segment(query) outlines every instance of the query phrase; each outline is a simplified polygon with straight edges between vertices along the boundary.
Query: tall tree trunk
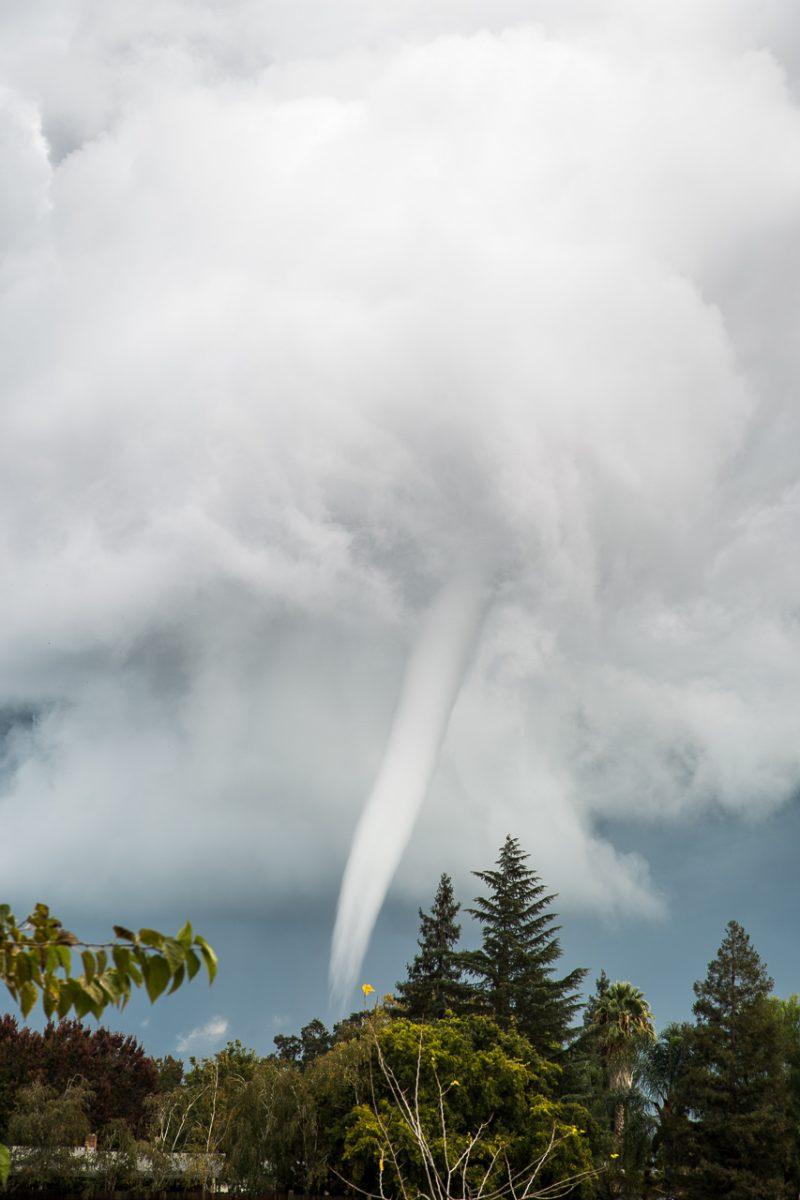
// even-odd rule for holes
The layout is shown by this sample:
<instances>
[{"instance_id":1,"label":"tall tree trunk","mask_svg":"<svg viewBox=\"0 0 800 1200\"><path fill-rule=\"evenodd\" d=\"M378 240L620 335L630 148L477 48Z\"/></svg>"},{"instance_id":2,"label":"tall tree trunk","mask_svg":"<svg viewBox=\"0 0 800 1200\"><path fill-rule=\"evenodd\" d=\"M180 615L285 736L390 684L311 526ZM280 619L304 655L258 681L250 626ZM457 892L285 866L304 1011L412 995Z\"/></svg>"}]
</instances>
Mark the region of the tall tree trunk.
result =
<instances>
[{"instance_id":1,"label":"tall tree trunk","mask_svg":"<svg viewBox=\"0 0 800 1200\"><path fill-rule=\"evenodd\" d=\"M624 1132L625 1114L624 1102L621 1098L622 1094L630 1092L633 1082L633 1072L630 1063L626 1061L615 1063L610 1080L612 1091L619 1097L615 1105L614 1120L614 1136L617 1152L619 1151L620 1146Z\"/></svg>"}]
</instances>

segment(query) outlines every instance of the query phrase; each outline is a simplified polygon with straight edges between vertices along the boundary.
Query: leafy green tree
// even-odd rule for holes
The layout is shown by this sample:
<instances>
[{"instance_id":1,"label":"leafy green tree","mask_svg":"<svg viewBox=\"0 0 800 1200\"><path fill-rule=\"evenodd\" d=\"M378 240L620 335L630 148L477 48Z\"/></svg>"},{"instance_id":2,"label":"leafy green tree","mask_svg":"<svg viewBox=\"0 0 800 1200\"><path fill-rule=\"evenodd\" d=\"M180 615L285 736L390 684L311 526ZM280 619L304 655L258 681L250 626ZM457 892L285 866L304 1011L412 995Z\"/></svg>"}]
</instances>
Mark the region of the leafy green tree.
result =
<instances>
[{"instance_id":1,"label":"leafy green tree","mask_svg":"<svg viewBox=\"0 0 800 1200\"><path fill-rule=\"evenodd\" d=\"M599 997L608 986L608 976L602 971L595 984L595 991L584 1004L582 1025L568 1042L565 1054L559 1060L562 1072L564 1095L577 1100L601 1114L598 1118L599 1127L606 1133L605 1104L598 1105L604 1086L604 1068L597 1050L594 1028L591 1017ZM603 1138L602 1150L609 1153L612 1148L610 1136Z\"/></svg>"},{"instance_id":2,"label":"leafy green tree","mask_svg":"<svg viewBox=\"0 0 800 1200\"><path fill-rule=\"evenodd\" d=\"M273 1056L257 1061L249 1078L243 1079L240 1087L229 1091L226 1097L229 1113L222 1144L226 1159L226 1181L234 1190L256 1194L276 1189L276 1180L279 1173L280 1139L285 1130L280 1081L288 1074L301 1074L296 1066L286 1064Z\"/></svg>"},{"instance_id":3,"label":"leafy green tree","mask_svg":"<svg viewBox=\"0 0 800 1200\"><path fill-rule=\"evenodd\" d=\"M185 1070L183 1061L170 1055L165 1056L154 1060L157 1072L157 1091L162 1092L168 1091L180 1085L183 1079Z\"/></svg>"},{"instance_id":4,"label":"leafy green tree","mask_svg":"<svg viewBox=\"0 0 800 1200\"><path fill-rule=\"evenodd\" d=\"M316 1018L301 1028L299 1035L291 1035L277 1034L273 1039L277 1052L277 1058L284 1062L307 1065L331 1049L334 1039L323 1022Z\"/></svg>"},{"instance_id":5,"label":"leafy green tree","mask_svg":"<svg viewBox=\"0 0 800 1200\"><path fill-rule=\"evenodd\" d=\"M92 1190L104 1195L112 1195L122 1190L133 1191L142 1183L138 1173L140 1144L127 1122L115 1119L107 1124L98 1138L98 1147L92 1158ZM88 1192L87 1182L84 1178L82 1187Z\"/></svg>"},{"instance_id":6,"label":"leafy green tree","mask_svg":"<svg viewBox=\"0 0 800 1200\"><path fill-rule=\"evenodd\" d=\"M78 1177L82 1165L74 1153L75 1147L83 1144L91 1128L87 1112L91 1094L84 1083L71 1083L61 1092L40 1082L33 1082L19 1090L9 1122L8 1135L12 1145L20 1148L20 1158L15 1167L15 1177L21 1185L33 1188L56 1184L61 1186Z\"/></svg>"},{"instance_id":7,"label":"leafy green tree","mask_svg":"<svg viewBox=\"0 0 800 1200\"><path fill-rule=\"evenodd\" d=\"M317 1190L340 1192L345 1136L352 1118L353 1107L367 1092L368 1049L363 1028L357 1036L337 1042L331 1051L316 1058L302 1070L302 1087L289 1078L283 1080L285 1123L277 1144L282 1151L281 1160L284 1177L276 1181L281 1187L286 1186L306 1192ZM294 1144L294 1164L286 1153Z\"/></svg>"},{"instance_id":8,"label":"leafy green tree","mask_svg":"<svg viewBox=\"0 0 800 1200\"><path fill-rule=\"evenodd\" d=\"M780 1032L786 1094L786 1112L788 1139L786 1169L786 1176L789 1194L793 1197L800 1194L800 997L793 995L786 999L771 996L769 1003Z\"/></svg>"},{"instance_id":9,"label":"leafy green tree","mask_svg":"<svg viewBox=\"0 0 800 1200\"><path fill-rule=\"evenodd\" d=\"M420 927L418 942L419 949L412 963L407 966L408 978L397 984L396 993L402 1005L403 1015L416 1020L430 1020L443 1017L448 1011L457 1012L463 1008L470 990L462 980L463 970L461 959L456 950L460 935L460 924L455 920L461 907L456 900L450 876L445 873L441 876L434 899L432 910L429 914L419 909Z\"/></svg>"},{"instance_id":10,"label":"leafy green tree","mask_svg":"<svg viewBox=\"0 0 800 1200\"><path fill-rule=\"evenodd\" d=\"M600 1191L611 1196L641 1197L650 1165L654 1123L646 1097L638 1086L637 1071L643 1047L654 1038L651 1011L641 991L626 981L609 982L604 972L588 1007L588 1025L584 1034L588 1051L600 1068L594 1072L591 1108L598 1121L611 1131L610 1168L603 1180Z\"/></svg>"},{"instance_id":11,"label":"leafy green tree","mask_svg":"<svg viewBox=\"0 0 800 1200\"><path fill-rule=\"evenodd\" d=\"M475 898L475 907L468 910L480 923L482 930L481 949L465 953L462 960L467 971L477 980L475 1000L505 1028L515 1025L540 1052L550 1053L562 1047L580 1002L577 992L586 973L584 969L577 969L560 978L555 975L555 967L562 954L555 915L549 910L555 895L548 895L536 872L525 865L528 858L515 837L507 836L494 869L474 873L488 888L488 895Z\"/></svg>"},{"instance_id":12,"label":"leafy green tree","mask_svg":"<svg viewBox=\"0 0 800 1200\"><path fill-rule=\"evenodd\" d=\"M558 1099L560 1067L539 1057L516 1031L502 1031L487 1017L452 1018L429 1024L392 1017L381 1007L328 1050L304 1063L225 1052L194 1064L174 1093L154 1096L153 1162L177 1149L195 1154L198 1170L207 1162L206 1184L222 1153L225 1157L225 1180L231 1190L248 1193L338 1193L351 1178L372 1188L380 1175L381 1120L392 1137L405 1138L402 1116L379 1067L376 1044L407 1092L414 1090L417 1055L422 1042L424 1050L419 1092L427 1134L440 1130L438 1081L450 1089L443 1099L450 1148L478 1134L467 1184L483 1177L494 1153L498 1159L489 1175L499 1186L509 1165L513 1171L550 1151L542 1181L563 1183L570 1175L580 1175L586 1196L591 1194L587 1173L594 1173L587 1142L585 1109ZM404 1179L416 1188L421 1163L415 1148L409 1146ZM435 1154L442 1150L434 1135L431 1146Z\"/></svg>"},{"instance_id":13,"label":"leafy green tree","mask_svg":"<svg viewBox=\"0 0 800 1200\"><path fill-rule=\"evenodd\" d=\"M692 1028L689 1023L669 1023L656 1039L648 1040L643 1047L639 1063L639 1072L644 1088L660 1119L666 1119L674 1108L676 1091L688 1066L691 1047Z\"/></svg>"},{"instance_id":14,"label":"leafy green tree","mask_svg":"<svg viewBox=\"0 0 800 1200\"><path fill-rule=\"evenodd\" d=\"M334 1024L332 1034L334 1044L341 1041L347 1041L359 1037L363 1031L365 1025L369 1018L369 1014L366 1008L354 1011Z\"/></svg>"},{"instance_id":15,"label":"leafy green tree","mask_svg":"<svg viewBox=\"0 0 800 1200\"><path fill-rule=\"evenodd\" d=\"M665 1126L677 1187L692 1200L772 1200L785 1195L784 1168L787 1150L782 1032L767 998L773 982L744 929L733 920L704 980L695 984L695 1024L691 1031L688 1064L673 1095L674 1110Z\"/></svg>"},{"instance_id":16,"label":"leafy green tree","mask_svg":"<svg viewBox=\"0 0 800 1200\"><path fill-rule=\"evenodd\" d=\"M238 1092L222 1146L225 1152L230 1186L246 1192L340 1193L343 1146L350 1113L366 1089L368 1056L362 1031L337 1041L328 1051L311 1056L304 1062L285 1062L274 1057L259 1061L249 1082Z\"/></svg>"},{"instance_id":17,"label":"leafy green tree","mask_svg":"<svg viewBox=\"0 0 800 1200\"><path fill-rule=\"evenodd\" d=\"M200 1060L192 1058L184 1078L175 1088L159 1093L151 1098L150 1108L151 1118L147 1151L154 1176L158 1179L164 1168L169 1169L168 1155L178 1151L192 1154L192 1179L205 1189L215 1181L221 1171L225 1140L237 1109L238 1099L255 1074L259 1061L255 1053L236 1040L231 1042L211 1058Z\"/></svg>"},{"instance_id":18,"label":"leafy green tree","mask_svg":"<svg viewBox=\"0 0 800 1200\"><path fill-rule=\"evenodd\" d=\"M590 1178L594 1172L586 1134L587 1113L581 1106L558 1099L560 1067L540 1056L518 1030L501 1028L491 1017L470 1014L421 1024L400 1018L384 1021L378 1012L366 1032L373 1050L370 1094L351 1114L345 1145L345 1160L359 1185L371 1193L425 1194L445 1200L451 1197L503 1196L510 1180L528 1195L540 1195L540 1188L553 1188L552 1195L566 1195L574 1183L574 1195L591 1194ZM534 1183L530 1167L541 1160L543 1165Z\"/></svg>"},{"instance_id":19,"label":"leafy green tree","mask_svg":"<svg viewBox=\"0 0 800 1200\"><path fill-rule=\"evenodd\" d=\"M296 1063L300 1061L302 1050L301 1038L297 1035L278 1034L274 1036L273 1041L276 1048L276 1056L280 1061L288 1063Z\"/></svg>"},{"instance_id":20,"label":"leafy green tree","mask_svg":"<svg viewBox=\"0 0 800 1200\"><path fill-rule=\"evenodd\" d=\"M653 1172L660 1182L662 1192L672 1195L676 1191L675 1168L681 1165L673 1161L668 1132L679 1110L682 1079L689 1066L692 1038L692 1025L686 1022L668 1024L656 1040L648 1041L642 1048L637 1065L638 1083L655 1117L652 1151Z\"/></svg>"},{"instance_id":21,"label":"leafy green tree","mask_svg":"<svg viewBox=\"0 0 800 1200\"><path fill-rule=\"evenodd\" d=\"M626 1101L633 1087L633 1075L638 1053L643 1043L654 1039L652 1014L643 993L630 982L618 981L606 985L594 1004L591 1019L599 1053L605 1067L608 1090L614 1098L615 1111L614 1130L616 1140L621 1142L624 1126Z\"/></svg>"},{"instance_id":22,"label":"leafy green tree","mask_svg":"<svg viewBox=\"0 0 800 1200\"><path fill-rule=\"evenodd\" d=\"M331 1049L333 1042L332 1036L323 1022L318 1019L314 1019L301 1028L300 1034L301 1050L301 1062L306 1066L315 1061Z\"/></svg>"},{"instance_id":23,"label":"leafy green tree","mask_svg":"<svg viewBox=\"0 0 800 1200\"><path fill-rule=\"evenodd\" d=\"M589 1133L595 1160L609 1164L596 1183L598 1200L623 1197L638 1200L653 1196L653 1146L656 1124L648 1093L641 1086L641 1058L650 1041L645 1030L641 1042L630 1027L634 1023L620 1017L619 1009L630 985L613 984L603 970L585 1007L582 1028L570 1045L564 1059L566 1083L565 1093L581 1101L591 1114Z\"/></svg>"}]
</instances>

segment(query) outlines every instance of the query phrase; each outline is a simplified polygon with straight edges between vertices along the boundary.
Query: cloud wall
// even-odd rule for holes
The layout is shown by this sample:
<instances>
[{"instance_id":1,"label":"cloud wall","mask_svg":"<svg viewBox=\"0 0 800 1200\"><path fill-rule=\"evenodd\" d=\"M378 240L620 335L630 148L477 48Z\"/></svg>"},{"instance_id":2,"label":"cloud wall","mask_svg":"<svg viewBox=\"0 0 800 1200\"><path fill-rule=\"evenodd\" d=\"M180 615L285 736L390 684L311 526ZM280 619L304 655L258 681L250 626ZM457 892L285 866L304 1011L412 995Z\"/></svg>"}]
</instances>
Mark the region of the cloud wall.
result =
<instances>
[{"instance_id":1,"label":"cloud wall","mask_svg":"<svg viewBox=\"0 0 800 1200\"><path fill-rule=\"evenodd\" d=\"M0 350L4 380L0 427L0 612L2 877L9 891L29 889L32 863L53 894L91 905L114 891L146 903L198 895L231 910L335 893L356 823L378 768L419 616L465 558L497 563L491 609L454 711L427 805L396 880L401 894L424 896L442 867L464 880L510 830L521 835L566 906L657 915L664 903L641 858L618 853L602 832L605 819L684 821L709 808L751 820L789 801L800 778L798 577L797 340L800 131L795 68L799 21L790 4L540 4L343 5L332 22L311 5L175 3L164 5L44 5L5 15L0 103Z\"/></svg>"}]
</instances>

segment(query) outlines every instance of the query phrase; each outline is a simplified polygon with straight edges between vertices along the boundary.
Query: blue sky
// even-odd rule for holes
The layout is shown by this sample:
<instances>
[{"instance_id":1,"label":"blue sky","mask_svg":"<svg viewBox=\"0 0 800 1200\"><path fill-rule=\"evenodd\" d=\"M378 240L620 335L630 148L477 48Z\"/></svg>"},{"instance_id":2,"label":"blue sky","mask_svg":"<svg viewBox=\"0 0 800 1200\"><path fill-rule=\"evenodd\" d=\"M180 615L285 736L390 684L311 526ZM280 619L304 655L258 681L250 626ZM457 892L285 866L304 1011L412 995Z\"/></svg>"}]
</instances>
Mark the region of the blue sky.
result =
<instances>
[{"instance_id":1,"label":"blue sky","mask_svg":"<svg viewBox=\"0 0 800 1200\"><path fill-rule=\"evenodd\" d=\"M784 993L793 990L800 636L798 310L800 299L800 18L789 0L600 0L386 0L168 0L100 4L50 0L0 14L0 358L4 379L0 416L0 880L17 909L45 897L73 924L101 931L113 920L168 925L188 914L219 944L225 965L219 987L130 1013L154 1048L212 1045L226 1027L257 1043L328 1008L329 949L342 880L337 981L346 995L367 972L379 990L391 986L414 947L415 915L446 868L469 898L469 870L488 864L507 831L517 834L560 899L567 960L637 980L662 1020L682 1015L729 916L748 925Z\"/></svg>"}]
</instances>

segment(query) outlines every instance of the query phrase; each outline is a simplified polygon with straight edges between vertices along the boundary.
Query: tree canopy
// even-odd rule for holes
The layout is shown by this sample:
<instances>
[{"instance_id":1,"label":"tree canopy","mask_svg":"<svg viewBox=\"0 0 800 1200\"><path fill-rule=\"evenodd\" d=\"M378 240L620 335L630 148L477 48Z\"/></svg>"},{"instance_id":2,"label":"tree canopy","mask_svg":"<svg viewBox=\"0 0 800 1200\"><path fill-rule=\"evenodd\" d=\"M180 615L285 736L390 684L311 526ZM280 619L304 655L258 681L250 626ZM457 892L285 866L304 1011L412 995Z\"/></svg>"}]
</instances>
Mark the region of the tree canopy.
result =
<instances>
[{"instance_id":1,"label":"tree canopy","mask_svg":"<svg viewBox=\"0 0 800 1200\"><path fill-rule=\"evenodd\" d=\"M420 926L418 940L418 952L407 968L407 979L397 984L396 994L402 1005L404 1015L414 1019L429 1020L443 1017L448 1011L457 1012L463 1009L469 994L469 988L463 981L462 959L457 950L461 928L456 919L461 905L456 901L451 878L444 872L439 881L430 914L419 909Z\"/></svg>"},{"instance_id":2,"label":"tree canopy","mask_svg":"<svg viewBox=\"0 0 800 1200\"><path fill-rule=\"evenodd\" d=\"M787 1146L786 1097L781 1030L773 1007L767 1001L773 982L743 927L731 920L715 958L710 962L705 979L695 984L694 1022L689 1039L689 1056L675 1093L675 1107L667 1129L674 1180L695 1200L712 1200L723 1195L731 1200L762 1200L785 1195L785 1159Z\"/></svg>"},{"instance_id":3,"label":"tree canopy","mask_svg":"<svg viewBox=\"0 0 800 1200\"><path fill-rule=\"evenodd\" d=\"M474 872L487 888L487 894L476 898L470 912L481 925L482 947L463 955L463 965L476 982L476 1001L505 1028L514 1023L539 1051L551 1050L566 1042L569 1028L580 1005L578 991L586 972L578 968L561 977L556 976L555 967L562 955L555 915L550 909L556 895L548 894L537 873L526 865L529 855L522 850L516 838L508 836L500 850L495 869Z\"/></svg>"}]
</instances>

